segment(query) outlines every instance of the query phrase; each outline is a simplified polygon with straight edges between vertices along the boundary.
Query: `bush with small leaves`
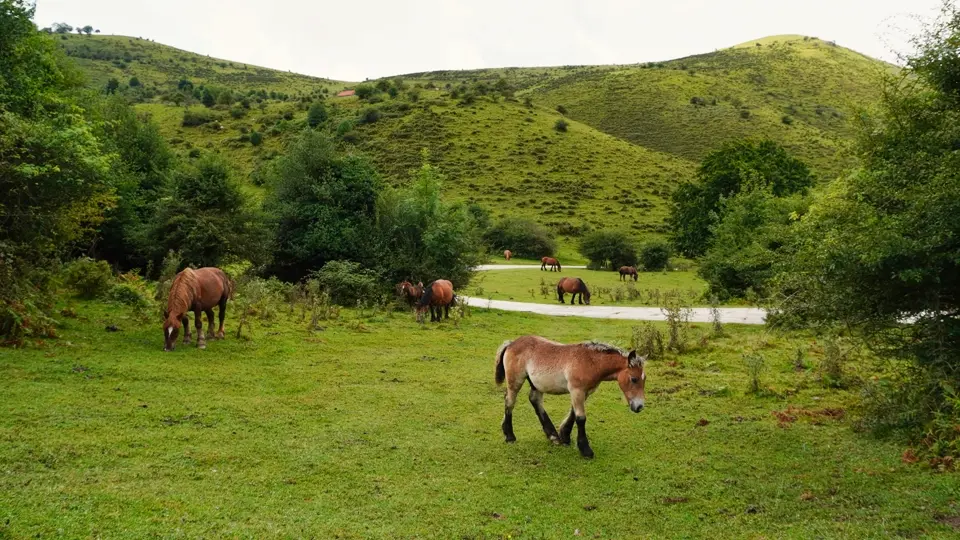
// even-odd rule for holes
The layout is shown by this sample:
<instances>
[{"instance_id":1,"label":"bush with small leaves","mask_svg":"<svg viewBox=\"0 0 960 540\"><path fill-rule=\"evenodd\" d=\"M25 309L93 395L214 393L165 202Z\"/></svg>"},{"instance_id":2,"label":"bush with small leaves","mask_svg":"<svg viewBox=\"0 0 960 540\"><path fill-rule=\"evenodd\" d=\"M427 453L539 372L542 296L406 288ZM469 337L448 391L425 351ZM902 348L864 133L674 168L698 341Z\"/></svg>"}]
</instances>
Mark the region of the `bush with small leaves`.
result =
<instances>
[{"instance_id":1,"label":"bush with small leaves","mask_svg":"<svg viewBox=\"0 0 960 540\"><path fill-rule=\"evenodd\" d=\"M669 261L670 253L670 246L665 242L658 241L656 242L651 242L645 245L640 249L639 258L639 262L645 271L656 271L665 269Z\"/></svg>"},{"instance_id":2,"label":"bush with small leaves","mask_svg":"<svg viewBox=\"0 0 960 540\"><path fill-rule=\"evenodd\" d=\"M569 123L563 119L558 119L555 124L554 127L555 130L562 133L568 130Z\"/></svg>"},{"instance_id":3,"label":"bush with small leaves","mask_svg":"<svg viewBox=\"0 0 960 540\"><path fill-rule=\"evenodd\" d=\"M107 261L97 261L84 257L71 262L65 269L64 284L75 291L80 297L89 299L103 297L114 283L114 275Z\"/></svg>"},{"instance_id":4,"label":"bush with small leaves","mask_svg":"<svg viewBox=\"0 0 960 540\"><path fill-rule=\"evenodd\" d=\"M252 146L260 146L263 141L263 135L258 132L254 131L250 133L249 140Z\"/></svg>"},{"instance_id":5,"label":"bush with small leaves","mask_svg":"<svg viewBox=\"0 0 960 540\"><path fill-rule=\"evenodd\" d=\"M567 113L567 109L562 105L557 105L556 110L559 113L563 115L566 115Z\"/></svg>"},{"instance_id":6,"label":"bush with small leaves","mask_svg":"<svg viewBox=\"0 0 960 540\"><path fill-rule=\"evenodd\" d=\"M361 114L359 119L359 123L364 124L371 124L377 122L382 116L380 111L376 108L371 107L364 110Z\"/></svg>"}]
</instances>

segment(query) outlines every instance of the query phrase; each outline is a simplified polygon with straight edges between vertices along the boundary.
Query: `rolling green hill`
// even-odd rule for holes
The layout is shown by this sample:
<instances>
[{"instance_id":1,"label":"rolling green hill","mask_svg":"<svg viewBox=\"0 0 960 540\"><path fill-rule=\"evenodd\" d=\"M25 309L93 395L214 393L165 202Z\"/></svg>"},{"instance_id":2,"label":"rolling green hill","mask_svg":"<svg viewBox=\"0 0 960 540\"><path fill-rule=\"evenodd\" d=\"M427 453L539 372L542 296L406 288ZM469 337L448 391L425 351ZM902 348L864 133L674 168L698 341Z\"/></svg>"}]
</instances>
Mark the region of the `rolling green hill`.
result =
<instances>
[{"instance_id":1,"label":"rolling green hill","mask_svg":"<svg viewBox=\"0 0 960 540\"><path fill-rule=\"evenodd\" d=\"M617 227L642 235L665 233L666 199L680 180L691 177L698 159L725 141L745 137L770 137L807 161L822 178L837 174L850 164L844 152L854 134L848 120L855 108L872 104L879 94L878 75L891 66L814 38L781 36L694 57L647 65L492 69L403 74L406 90L392 98L382 93L376 103L332 96L350 83L304 76L200 56L142 39L113 36L69 36L60 43L88 74L91 86L102 88L111 77L121 82L121 90L157 121L175 149L186 158L208 150L228 155L242 175L255 177L258 166L283 152L283 143L306 126L307 109L312 101L325 100L330 116L326 129L340 132L345 147L368 154L388 181L401 185L426 156L446 174L448 192L457 198L479 203L497 215L529 215L564 235L577 235L586 227ZM256 98L245 106L222 104L207 108L188 97L184 102L176 89L181 82L230 89L238 95ZM209 121L190 128L183 121L186 110L206 114ZM502 79L511 88L507 93L485 92ZM555 123L564 116L570 127L564 132L555 129ZM253 131L264 137L261 146L249 142ZM126 88L134 76L141 85Z\"/></svg>"}]
</instances>

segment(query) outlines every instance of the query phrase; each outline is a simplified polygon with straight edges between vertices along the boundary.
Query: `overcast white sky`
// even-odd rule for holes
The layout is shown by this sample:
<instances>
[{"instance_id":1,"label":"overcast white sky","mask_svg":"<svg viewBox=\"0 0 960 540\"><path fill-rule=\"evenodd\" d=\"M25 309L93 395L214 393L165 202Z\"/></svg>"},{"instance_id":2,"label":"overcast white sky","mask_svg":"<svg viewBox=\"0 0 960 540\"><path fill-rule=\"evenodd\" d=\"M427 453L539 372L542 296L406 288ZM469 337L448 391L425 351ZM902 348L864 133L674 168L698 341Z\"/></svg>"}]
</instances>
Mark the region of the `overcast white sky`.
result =
<instances>
[{"instance_id":1,"label":"overcast white sky","mask_svg":"<svg viewBox=\"0 0 960 540\"><path fill-rule=\"evenodd\" d=\"M37 0L36 22L41 28L57 22L98 27L103 33L137 36L210 56L295 72L350 81L419 71L489 67L632 63L667 59L706 52L774 34L803 34L830 40L869 55L891 61L906 47L904 36L917 29L916 16L928 19L936 14L942 0L375 0Z\"/></svg>"}]
</instances>

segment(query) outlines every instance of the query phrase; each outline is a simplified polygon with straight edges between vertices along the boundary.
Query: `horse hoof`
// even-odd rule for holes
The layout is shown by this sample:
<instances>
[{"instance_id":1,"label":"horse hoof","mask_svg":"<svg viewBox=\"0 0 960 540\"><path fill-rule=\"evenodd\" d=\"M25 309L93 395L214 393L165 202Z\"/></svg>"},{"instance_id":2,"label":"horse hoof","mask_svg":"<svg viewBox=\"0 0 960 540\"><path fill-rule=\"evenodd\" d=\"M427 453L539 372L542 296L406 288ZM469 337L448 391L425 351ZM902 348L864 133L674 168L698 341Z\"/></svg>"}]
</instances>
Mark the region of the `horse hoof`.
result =
<instances>
[{"instance_id":1,"label":"horse hoof","mask_svg":"<svg viewBox=\"0 0 960 540\"><path fill-rule=\"evenodd\" d=\"M516 437L514 436L509 436L505 438L505 442L508 443L513 443L516 441Z\"/></svg>"},{"instance_id":2,"label":"horse hoof","mask_svg":"<svg viewBox=\"0 0 960 540\"><path fill-rule=\"evenodd\" d=\"M206 344L200 343L202 344L198 344L197 347L198 349L202 350L206 349Z\"/></svg>"}]
</instances>

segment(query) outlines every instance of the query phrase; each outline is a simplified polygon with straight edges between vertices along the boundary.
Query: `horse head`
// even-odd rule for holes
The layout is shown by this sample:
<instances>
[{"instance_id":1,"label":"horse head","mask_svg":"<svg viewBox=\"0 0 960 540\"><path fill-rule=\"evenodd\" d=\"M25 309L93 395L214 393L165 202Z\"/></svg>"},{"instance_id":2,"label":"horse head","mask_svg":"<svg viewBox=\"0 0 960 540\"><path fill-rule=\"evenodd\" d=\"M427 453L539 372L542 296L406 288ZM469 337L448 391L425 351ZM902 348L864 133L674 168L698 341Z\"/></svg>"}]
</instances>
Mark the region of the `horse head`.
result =
<instances>
[{"instance_id":1,"label":"horse head","mask_svg":"<svg viewBox=\"0 0 960 540\"><path fill-rule=\"evenodd\" d=\"M164 351L170 351L174 350L181 326L181 321L179 317L167 315L163 325L164 338L165 342Z\"/></svg>"},{"instance_id":2,"label":"horse head","mask_svg":"<svg viewBox=\"0 0 960 540\"><path fill-rule=\"evenodd\" d=\"M630 351L626 358L628 366L619 372L617 379L619 385L633 412L638 413L644 408L645 400L645 362L646 358L640 356L634 351Z\"/></svg>"}]
</instances>

